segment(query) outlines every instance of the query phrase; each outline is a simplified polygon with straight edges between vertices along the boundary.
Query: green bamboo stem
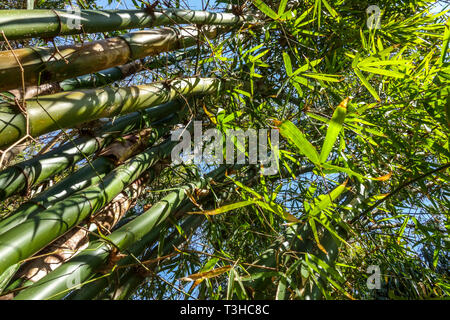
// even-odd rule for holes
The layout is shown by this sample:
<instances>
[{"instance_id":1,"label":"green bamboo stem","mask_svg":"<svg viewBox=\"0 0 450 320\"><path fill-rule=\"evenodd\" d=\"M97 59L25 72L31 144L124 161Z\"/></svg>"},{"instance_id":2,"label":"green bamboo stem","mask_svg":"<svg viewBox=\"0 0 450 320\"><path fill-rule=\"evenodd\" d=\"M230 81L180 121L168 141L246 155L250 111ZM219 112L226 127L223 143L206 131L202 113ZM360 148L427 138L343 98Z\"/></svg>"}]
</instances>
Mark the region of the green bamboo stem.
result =
<instances>
[{"instance_id":1,"label":"green bamboo stem","mask_svg":"<svg viewBox=\"0 0 450 320\"><path fill-rule=\"evenodd\" d=\"M149 126L152 121L158 120L183 109L185 103L174 99L174 101L155 107L150 108L124 116L115 121L101 130L93 136L83 136L67 143L49 152L19 163L0 172L0 200L6 199L10 196L31 188L48 178L62 171L77 162L101 149L119 136L144 127Z\"/></svg>"},{"instance_id":2,"label":"green bamboo stem","mask_svg":"<svg viewBox=\"0 0 450 320\"><path fill-rule=\"evenodd\" d=\"M70 290L74 289L74 282L76 283L75 287L90 278L97 268L106 262L108 258L112 248L110 243L113 243L116 248L122 251L127 249L134 243L140 240L157 226L161 224L183 204L188 198L188 192L192 192L196 187L201 188L206 186L209 179L213 179L224 174L227 166L222 166L214 171L205 178L200 179L196 182L181 187L176 191L170 193L144 213L122 227L107 236L108 242L100 240L91 243L89 247L33 285L22 291L15 298L19 300L44 299L58 299L64 297Z\"/></svg>"},{"instance_id":3,"label":"green bamboo stem","mask_svg":"<svg viewBox=\"0 0 450 320\"><path fill-rule=\"evenodd\" d=\"M78 77L64 80L60 82L46 83L39 86L32 86L26 87L24 95L21 89L15 89L3 93L3 96L10 96L12 101L16 97L20 101L23 99L30 99L37 96L47 95L57 93L63 91L72 91L77 89L92 88L98 88L112 83L116 81L122 80L131 75L142 70L143 66L141 61L137 60L123 65L103 70L95 73L83 75ZM7 101L0 96L0 100L4 100Z\"/></svg>"},{"instance_id":4,"label":"green bamboo stem","mask_svg":"<svg viewBox=\"0 0 450 320\"><path fill-rule=\"evenodd\" d=\"M80 16L77 16L75 11L53 10L35 10L31 11L21 10L2 10L0 13L0 31L3 31L8 39L12 40L36 37L48 38L57 36L87 33L94 33L114 31L139 28L145 28L164 25L187 24L212 25L232 26L246 23L257 22L252 16L237 16L231 13L219 13L203 11L172 9L156 9L153 13L148 10L80 10ZM76 23L78 18L82 28L78 27Z\"/></svg>"},{"instance_id":5,"label":"green bamboo stem","mask_svg":"<svg viewBox=\"0 0 450 320\"><path fill-rule=\"evenodd\" d=\"M93 120L125 114L171 101L180 96L211 94L219 92L221 81L214 78L186 78L167 83L155 83L139 86L115 88L107 87L100 89L81 90L59 93L28 100L27 107L30 135L35 137L58 129L72 127ZM0 107L0 147L6 146L18 140L26 134L26 118L22 113L18 113L16 106Z\"/></svg>"},{"instance_id":6,"label":"green bamboo stem","mask_svg":"<svg viewBox=\"0 0 450 320\"><path fill-rule=\"evenodd\" d=\"M86 165L69 176L20 206L17 210L5 219L0 221L0 235L27 220L35 216L39 213L49 208L59 201L64 199L78 191L100 182L106 174L110 172L116 165L114 159L109 156L100 156L91 163ZM152 145L162 136L169 132L170 126L179 122L179 116L172 115L162 121L152 125L153 130L147 140L147 145Z\"/></svg>"},{"instance_id":7,"label":"green bamboo stem","mask_svg":"<svg viewBox=\"0 0 450 320\"><path fill-rule=\"evenodd\" d=\"M91 278L96 279L82 286L81 288L70 293L65 299L74 300L91 300L97 297L103 289L104 290L108 285L111 278L110 276L102 277L102 274L96 274ZM127 251L128 256L122 259L118 263L119 267L137 263L135 259L131 255L131 254L138 258L145 250L153 245L159 238L161 229L167 224L161 224L148 233L139 241L132 246ZM193 224L195 220L200 223L202 219L198 216L192 216L187 218L185 222L181 225L181 229L188 235L194 228ZM193 204L190 202L177 211L186 212L192 208ZM172 241L174 237L179 235L178 230L168 237L168 241ZM121 279L123 278L123 273L117 270ZM147 259L147 256L139 259ZM141 276L140 278L141 282L143 280Z\"/></svg>"},{"instance_id":8,"label":"green bamboo stem","mask_svg":"<svg viewBox=\"0 0 450 320\"><path fill-rule=\"evenodd\" d=\"M131 269L124 273L119 280L119 286L110 292L108 298L115 300L127 300L138 288L145 281L146 277L134 269ZM141 260L150 260L158 257L158 255L163 256L171 254L174 250L174 246L177 247L187 240L185 236L181 236L178 231L175 231L164 245L162 250L158 253L158 249L151 250L150 252L141 258ZM204 219L202 216L192 216L187 218L181 227L186 234L191 234L200 226ZM152 266L147 266L151 269L152 269Z\"/></svg>"},{"instance_id":9,"label":"green bamboo stem","mask_svg":"<svg viewBox=\"0 0 450 320\"><path fill-rule=\"evenodd\" d=\"M5 91L22 87L22 68L23 70L25 86L38 86L44 83L61 81L70 78L99 71L163 52L185 48L196 45L205 38L213 39L224 31L215 27L208 28L204 27L200 30L196 27L189 26L179 29L170 27L166 28L147 30L130 33L112 38L68 46L62 46L57 49L46 47L23 48L12 51L0 51L0 90ZM18 59L21 65L17 64Z\"/></svg>"},{"instance_id":10,"label":"green bamboo stem","mask_svg":"<svg viewBox=\"0 0 450 320\"><path fill-rule=\"evenodd\" d=\"M92 214L96 213L113 199L144 172L159 160L168 156L175 142L169 141L156 147L150 148L132 158L126 163L118 167L106 176L101 183L87 188L76 193L30 219L11 229L0 236L0 274L4 272L8 267L31 256Z\"/></svg>"}]
</instances>

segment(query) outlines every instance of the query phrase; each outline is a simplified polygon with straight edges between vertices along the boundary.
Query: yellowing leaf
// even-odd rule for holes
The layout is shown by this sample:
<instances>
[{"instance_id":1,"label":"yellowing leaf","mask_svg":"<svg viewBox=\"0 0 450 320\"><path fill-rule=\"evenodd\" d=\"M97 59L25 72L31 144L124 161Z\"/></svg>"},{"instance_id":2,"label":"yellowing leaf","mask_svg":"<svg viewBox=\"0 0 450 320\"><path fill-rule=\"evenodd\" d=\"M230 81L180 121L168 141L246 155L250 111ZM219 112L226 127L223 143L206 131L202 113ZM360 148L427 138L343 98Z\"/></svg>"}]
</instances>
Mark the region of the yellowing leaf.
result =
<instances>
[{"instance_id":1,"label":"yellowing leaf","mask_svg":"<svg viewBox=\"0 0 450 320\"><path fill-rule=\"evenodd\" d=\"M239 208L250 205L254 203L253 201L241 201L243 202L239 202L223 206L219 208L212 210L206 211L188 212L188 214L200 214L211 215L215 215L223 213Z\"/></svg>"},{"instance_id":2,"label":"yellowing leaf","mask_svg":"<svg viewBox=\"0 0 450 320\"><path fill-rule=\"evenodd\" d=\"M180 280L185 281L194 281L207 279L211 278L216 277L224 273L229 271L232 267L231 265L228 265L223 267L204 272L197 273L186 277L181 278Z\"/></svg>"},{"instance_id":3,"label":"yellowing leaf","mask_svg":"<svg viewBox=\"0 0 450 320\"><path fill-rule=\"evenodd\" d=\"M390 179L392 175L392 172L389 173L383 176L376 178L371 178L372 180L381 181L386 181Z\"/></svg>"}]
</instances>

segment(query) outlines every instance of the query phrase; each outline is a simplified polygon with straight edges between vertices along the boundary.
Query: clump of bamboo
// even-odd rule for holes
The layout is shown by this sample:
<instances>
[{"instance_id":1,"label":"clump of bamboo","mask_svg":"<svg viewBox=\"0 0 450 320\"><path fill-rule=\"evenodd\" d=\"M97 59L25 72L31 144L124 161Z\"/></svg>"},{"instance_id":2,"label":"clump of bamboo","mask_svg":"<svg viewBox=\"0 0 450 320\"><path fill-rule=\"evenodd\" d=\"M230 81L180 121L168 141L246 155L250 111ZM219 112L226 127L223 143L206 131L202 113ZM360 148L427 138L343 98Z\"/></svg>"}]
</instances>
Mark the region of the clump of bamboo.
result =
<instances>
[{"instance_id":1,"label":"clump of bamboo","mask_svg":"<svg viewBox=\"0 0 450 320\"><path fill-rule=\"evenodd\" d=\"M28 190L48 178L60 172L84 158L96 152L109 144L116 138L133 131L147 127L154 121L161 119L182 110L185 105L184 101L179 100L175 100L155 107L145 109L141 111L128 114L105 126L92 135L84 136L74 139L51 151L37 156L0 171L0 200L5 199L14 194Z\"/></svg>"},{"instance_id":2,"label":"clump of bamboo","mask_svg":"<svg viewBox=\"0 0 450 320\"><path fill-rule=\"evenodd\" d=\"M114 88L108 87L100 89L81 90L59 93L28 100L26 107L28 118L29 134L35 137L59 129L72 127L93 120L129 113L168 102L184 96L215 94L220 90L221 80L213 78L185 78L171 82L154 83L140 86ZM27 117L18 111L16 106L5 104L0 104L0 147L6 146L18 140L27 133Z\"/></svg>"}]
</instances>

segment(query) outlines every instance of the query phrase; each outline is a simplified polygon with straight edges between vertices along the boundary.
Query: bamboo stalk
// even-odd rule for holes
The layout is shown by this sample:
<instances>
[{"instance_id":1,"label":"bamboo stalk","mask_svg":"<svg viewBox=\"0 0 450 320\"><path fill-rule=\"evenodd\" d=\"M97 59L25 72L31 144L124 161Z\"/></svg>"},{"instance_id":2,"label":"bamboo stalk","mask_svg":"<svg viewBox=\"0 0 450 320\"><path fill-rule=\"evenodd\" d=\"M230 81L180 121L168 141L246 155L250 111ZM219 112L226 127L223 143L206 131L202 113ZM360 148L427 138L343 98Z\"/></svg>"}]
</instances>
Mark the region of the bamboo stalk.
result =
<instances>
[{"instance_id":1,"label":"bamboo stalk","mask_svg":"<svg viewBox=\"0 0 450 320\"><path fill-rule=\"evenodd\" d=\"M34 217L11 229L0 236L0 274L12 265L31 256L91 215L99 211L145 171L161 159L169 155L174 142L168 141L156 147L150 148L132 158L126 163L118 167L106 176L101 183L87 188L76 193Z\"/></svg>"},{"instance_id":2,"label":"bamboo stalk","mask_svg":"<svg viewBox=\"0 0 450 320\"><path fill-rule=\"evenodd\" d=\"M131 75L142 70L143 66L141 61L137 60L123 65L103 70L95 73L83 75L78 77L64 80L60 82L48 83L37 86L26 87L24 96L22 90L18 89L10 90L9 93L13 94L19 101L23 99L30 99L37 96L47 95L57 93L63 91L72 91L77 89L90 88L98 88L126 78Z\"/></svg>"},{"instance_id":3,"label":"bamboo stalk","mask_svg":"<svg viewBox=\"0 0 450 320\"><path fill-rule=\"evenodd\" d=\"M3 30L8 39L15 40L36 37L48 38L57 36L87 33L94 33L114 31L139 28L144 28L164 25L187 24L232 26L247 23L256 23L256 19L251 16L237 16L231 13L220 13L203 11L172 9L159 9L153 10L150 9L146 10L80 10L79 17L75 11L51 10L35 10L31 11L21 10L4 10L0 11L0 31ZM79 20L80 25L76 25Z\"/></svg>"},{"instance_id":4,"label":"bamboo stalk","mask_svg":"<svg viewBox=\"0 0 450 320\"><path fill-rule=\"evenodd\" d=\"M23 80L26 86L38 86L44 83L59 81L121 65L152 55L156 55L160 53L188 47L195 45L206 37L210 39L214 38L224 31L214 28L200 28L188 26L180 29L170 27L129 33L118 37L79 44L66 46L62 46L57 49L46 47L23 48L12 51L0 51L0 91L21 88ZM24 74L24 80L22 76L22 67ZM16 61L20 61L20 66Z\"/></svg>"},{"instance_id":5,"label":"bamboo stalk","mask_svg":"<svg viewBox=\"0 0 450 320\"><path fill-rule=\"evenodd\" d=\"M177 247L183 244L186 240L185 235L191 235L201 224L205 219L201 216L192 216L187 218L181 227L185 234L184 236L179 234L178 230L174 231L173 233L165 243L161 251L159 253L157 248L152 250L140 260L151 260L156 258L159 256L166 256L174 252L174 246ZM109 293L108 298L115 300L125 300L129 298L145 280L148 275L142 267L138 268L142 272L138 272L135 267L124 273L119 280L119 286L117 287ZM146 265L150 270L154 269L154 266L150 265Z\"/></svg>"},{"instance_id":6,"label":"bamboo stalk","mask_svg":"<svg viewBox=\"0 0 450 320\"><path fill-rule=\"evenodd\" d=\"M39 213L49 208L59 201L64 199L78 191L100 182L106 174L110 172L116 165L116 158L109 155L105 155L97 158L90 164L88 164L66 178L60 181L50 188L21 205L17 210L5 219L0 221L0 235L29 219L31 219ZM169 132L170 126L179 122L179 116L172 115L162 121L152 124L150 134L145 141L147 145L152 145L161 137ZM119 141L115 144L124 144L124 141ZM114 148L114 144L109 148ZM132 155L128 153L128 156Z\"/></svg>"},{"instance_id":7,"label":"bamboo stalk","mask_svg":"<svg viewBox=\"0 0 450 320\"><path fill-rule=\"evenodd\" d=\"M0 201L14 194L27 190L48 178L64 170L73 164L103 148L111 142L117 137L130 132L134 130L149 126L151 122L166 117L172 113L180 111L184 108L184 102L175 99L174 101L127 115L120 118L103 128L92 136L83 136L67 143L47 153L32 158L26 161L16 164L12 167L0 171Z\"/></svg>"},{"instance_id":8,"label":"bamboo stalk","mask_svg":"<svg viewBox=\"0 0 450 320\"><path fill-rule=\"evenodd\" d=\"M141 240L134 244L131 248L127 250L128 256L122 259L117 263L118 267L121 267L132 264L136 264L136 260L129 255L133 254L137 258L146 249L152 246L158 240L162 228L164 228L167 224L161 224L143 237ZM92 277L93 281L70 293L70 295L65 299L72 300L91 300L97 297L103 289L107 287L109 283L109 277L102 277L102 274L98 273ZM201 223L203 217L199 216L190 216L182 223L181 228L185 234L191 233L195 228L194 224ZM194 206L190 201L181 209L179 211L185 212L189 210ZM167 241L171 241L179 235L178 230L168 237ZM123 274L118 270L115 272L119 272L119 276L123 279ZM178 245L180 243L174 243L174 245ZM182 239L180 235L179 239ZM142 277L140 277L141 281Z\"/></svg>"},{"instance_id":9,"label":"bamboo stalk","mask_svg":"<svg viewBox=\"0 0 450 320\"><path fill-rule=\"evenodd\" d=\"M220 91L221 81L214 78L186 78L167 83L155 83L139 86L115 88L108 87L100 89L81 90L59 93L28 100L26 108L29 119L30 134L35 137L59 129L73 127L82 123L102 118L115 116L132 112L171 101L181 96L212 94ZM6 146L26 135L26 117L21 113L17 113L17 108L10 106L2 108L0 104L0 147Z\"/></svg>"},{"instance_id":10,"label":"bamboo stalk","mask_svg":"<svg viewBox=\"0 0 450 320\"><path fill-rule=\"evenodd\" d=\"M67 294L74 287L82 283L91 277L98 267L106 263L112 251L111 243L119 250L123 251L141 239L159 225L160 225L184 203L189 199L188 194L193 192L197 188L201 188L206 186L209 179L214 179L225 174L226 166L221 166L206 177L202 178L195 182L181 187L176 191L170 193L144 213L122 227L113 232L107 237L108 241L100 240L91 243L89 247L33 285L22 291L15 298L19 300L38 299L56 299L61 298Z\"/></svg>"}]
</instances>

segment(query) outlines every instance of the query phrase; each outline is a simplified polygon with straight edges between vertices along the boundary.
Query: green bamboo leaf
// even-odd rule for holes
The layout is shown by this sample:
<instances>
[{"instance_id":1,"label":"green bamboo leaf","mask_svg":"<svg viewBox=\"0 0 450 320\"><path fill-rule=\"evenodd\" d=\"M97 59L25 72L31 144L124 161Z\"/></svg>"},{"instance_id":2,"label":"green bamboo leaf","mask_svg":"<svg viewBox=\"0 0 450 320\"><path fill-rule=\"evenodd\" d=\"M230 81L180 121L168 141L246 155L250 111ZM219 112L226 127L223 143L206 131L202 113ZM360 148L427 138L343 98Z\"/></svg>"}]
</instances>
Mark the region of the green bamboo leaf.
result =
<instances>
[{"instance_id":1,"label":"green bamboo leaf","mask_svg":"<svg viewBox=\"0 0 450 320\"><path fill-rule=\"evenodd\" d=\"M329 124L324 142L321 150L320 157L320 162L326 162L327 159L336 141L341 130L346 116L347 110L347 105L350 99L347 97L341 102L335 110Z\"/></svg>"},{"instance_id":2,"label":"green bamboo leaf","mask_svg":"<svg viewBox=\"0 0 450 320\"><path fill-rule=\"evenodd\" d=\"M286 6L287 4L287 0L281 0L280 3L279 7L278 8L278 16L281 16L285 11Z\"/></svg>"},{"instance_id":3,"label":"green bamboo leaf","mask_svg":"<svg viewBox=\"0 0 450 320\"><path fill-rule=\"evenodd\" d=\"M376 74L392 77L399 78L404 78L405 76L406 75L395 71L377 68L369 67L360 67L360 70Z\"/></svg>"},{"instance_id":4,"label":"green bamboo leaf","mask_svg":"<svg viewBox=\"0 0 450 320\"><path fill-rule=\"evenodd\" d=\"M441 54L440 59L440 60L441 65L444 61L447 54L448 49L449 45L450 37L450 19L449 17L445 26L445 30L443 36L443 41Z\"/></svg>"},{"instance_id":5,"label":"green bamboo leaf","mask_svg":"<svg viewBox=\"0 0 450 320\"><path fill-rule=\"evenodd\" d=\"M253 4L261 11L266 15L271 18L275 20L278 19L278 15L268 6L261 0L252 0Z\"/></svg>"},{"instance_id":6,"label":"green bamboo leaf","mask_svg":"<svg viewBox=\"0 0 450 320\"><path fill-rule=\"evenodd\" d=\"M339 82L341 81L341 77L337 75L324 74L314 73L305 73L302 75L307 77L330 82Z\"/></svg>"},{"instance_id":7,"label":"green bamboo leaf","mask_svg":"<svg viewBox=\"0 0 450 320\"><path fill-rule=\"evenodd\" d=\"M227 212L233 210L250 205L254 203L253 201L241 201L243 202L239 202L228 205L226 205L216 209L207 211L202 211L188 212L188 214L198 214L211 215L215 215Z\"/></svg>"},{"instance_id":8,"label":"green bamboo leaf","mask_svg":"<svg viewBox=\"0 0 450 320\"><path fill-rule=\"evenodd\" d=\"M21 264L22 263L17 263L13 265L12 265L8 268L1 274L0 275L0 294L1 294L8 284L14 275L15 275Z\"/></svg>"},{"instance_id":9,"label":"green bamboo leaf","mask_svg":"<svg viewBox=\"0 0 450 320\"><path fill-rule=\"evenodd\" d=\"M304 134L291 122L288 120L283 122L275 121L275 123L279 128L281 134L295 145L302 154L303 154L312 162L317 166L320 167L320 160L319 155L316 150L314 146L309 142Z\"/></svg>"},{"instance_id":10,"label":"green bamboo leaf","mask_svg":"<svg viewBox=\"0 0 450 320\"><path fill-rule=\"evenodd\" d=\"M299 73L307 71L310 67L314 67L320 63L323 59L316 59L318 60L314 60L310 62L309 62L306 64L297 69L293 74L293 76L299 74Z\"/></svg>"},{"instance_id":11,"label":"green bamboo leaf","mask_svg":"<svg viewBox=\"0 0 450 320\"><path fill-rule=\"evenodd\" d=\"M406 228L410 218L411 217L407 216L406 217L400 228L399 233L398 231L397 243L401 243L400 242L402 239L403 234Z\"/></svg>"},{"instance_id":12,"label":"green bamboo leaf","mask_svg":"<svg viewBox=\"0 0 450 320\"><path fill-rule=\"evenodd\" d=\"M291 60L289 56L286 52L283 52L283 58L286 71L286 72L289 77L291 77L293 73L292 70L293 70L292 67Z\"/></svg>"},{"instance_id":13,"label":"green bamboo leaf","mask_svg":"<svg viewBox=\"0 0 450 320\"><path fill-rule=\"evenodd\" d=\"M352 176L356 177L360 179L370 179L348 168L341 167L329 164L330 163L323 163L322 165L324 169L333 171L346 173L350 176Z\"/></svg>"},{"instance_id":14,"label":"green bamboo leaf","mask_svg":"<svg viewBox=\"0 0 450 320\"><path fill-rule=\"evenodd\" d=\"M407 65L411 63L411 60L392 60L374 61L370 61L364 60L358 63L358 68L365 67L376 67L383 66L402 65Z\"/></svg>"},{"instance_id":15,"label":"green bamboo leaf","mask_svg":"<svg viewBox=\"0 0 450 320\"><path fill-rule=\"evenodd\" d=\"M260 201L254 201L254 203L267 210L271 211L276 214L278 215L287 221L296 223L301 221L291 214L287 212L279 205L273 202L269 203L264 202Z\"/></svg>"},{"instance_id":16,"label":"green bamboo leaf","mask_svg":"<svg viewBox=\"0 0 450 320\"><path fill-rule=\"evenodd\" d=\"M318 204L316 204L312 210L309 214L309 215L314 217L316 216L322 211L330 207L338 196L342 194L342 193L346 188L347 181L346 181L340 185L330 192L330 194L321 196L321 198Z\"/></svg>"},{"instance_id":17,"label":"green bamboo leaf","mask_svg":"<svg viewBox=\"0 0 450 320\"><path fill-rule=\"evenodd\" d=\"M338 15L338 14L334 8L332 8L326 0L322 0L322 1L324 5L332 16L332 17L336 18Z\"/></svg>"},{"instance_id":18,"label":"green bamboo leaf","mask_svg":"<svg viewBox=\"0 0 450 320\"><path fill-rule=\"evenodd\" d=\"M363 84L377 101L379 101L381 100L379 96L376 91L365 77L359 70L355 68L354 71Z\"/></svg>"},{"instance_id":19,"label":"green bamboo leaf","mask_svg":"<svg viewBox=\"0 0 450 320\"><path fill-rule=\"evenodd\" d=\"M316 242L316 244L321 251L327 255L328 255L328 253L325 248L321 245L318 234L315 222L313 218L310 218L308 221L310 225L311 229L313 233L314 238Z\"/></svg>"},{"instance_id":20,"label":"green bamboo leaf","mask_svg":"<svg viewBox=\"0 0 450 320\"><path fill-rule=\"evenodd\" d=\"M311 254L307 253L306 256L306 261L311 268L317 272L325 276L330 283L337 289L351 300L355 300L355 298L349 294L346 290L345 291L337 281L344 283L346 283L345 279L342 278L337 271L322 260ZM310 263L309 260L313 261L315 263ZM318 268L320 265L320 269Z\"/></svg>"}]
</instances>

